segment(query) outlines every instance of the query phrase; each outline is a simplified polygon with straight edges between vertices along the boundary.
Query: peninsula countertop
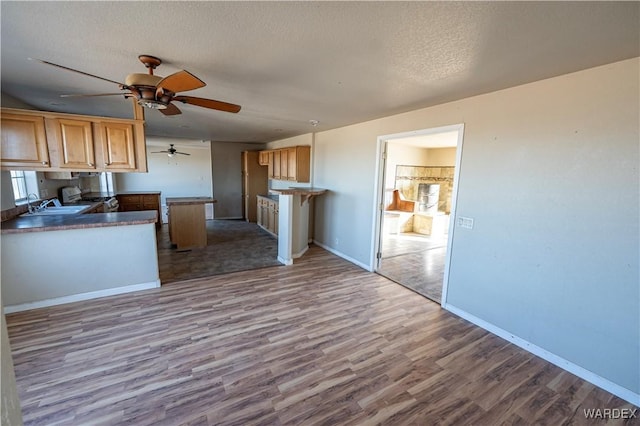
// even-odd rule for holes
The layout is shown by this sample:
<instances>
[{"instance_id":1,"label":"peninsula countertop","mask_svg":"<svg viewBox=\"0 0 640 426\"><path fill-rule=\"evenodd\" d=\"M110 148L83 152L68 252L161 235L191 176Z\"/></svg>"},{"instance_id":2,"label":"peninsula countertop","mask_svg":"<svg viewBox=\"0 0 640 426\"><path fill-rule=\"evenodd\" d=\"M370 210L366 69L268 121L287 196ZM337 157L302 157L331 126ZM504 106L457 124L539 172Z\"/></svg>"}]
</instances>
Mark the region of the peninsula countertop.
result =
<instances>
[{"instance_id":1,"label":"peninsula countertop","mask_svg":"<svg viewBox=\"0 0 640 426\"><path fill-rule=\"evenodd\" d=\"M176 205L201 204L215 203L218 201L211 197L167 197L166 200L166 206L172 205Z\"/></svg>"},{"instance_id":2,"label":"peninsula countertop","mask_svg":"<svg viewBox=\"0 0 640 426\"><path fill-rule=\"evenodd\" d=\"M2 234L64 230L116 226L137 225L141 224L154 223L159 219L156 211L133 211L132 212L110 213L75 214L71 215L48 215L20 216L10 220L2 222L1 229Z\"/></svg>"},{"instance_id":3,"label":"peninsula countertop","mask_svg":"<svg viewBox=\"0 0 640 426\"><path fill-rule=\"evenodd\" d=\"M271 189L268 191L282 195L297 195L312 196L321 195L328 191L326 189L309 187L290 187L292 188L280 189Z\"/></svg>"}]
</instances>

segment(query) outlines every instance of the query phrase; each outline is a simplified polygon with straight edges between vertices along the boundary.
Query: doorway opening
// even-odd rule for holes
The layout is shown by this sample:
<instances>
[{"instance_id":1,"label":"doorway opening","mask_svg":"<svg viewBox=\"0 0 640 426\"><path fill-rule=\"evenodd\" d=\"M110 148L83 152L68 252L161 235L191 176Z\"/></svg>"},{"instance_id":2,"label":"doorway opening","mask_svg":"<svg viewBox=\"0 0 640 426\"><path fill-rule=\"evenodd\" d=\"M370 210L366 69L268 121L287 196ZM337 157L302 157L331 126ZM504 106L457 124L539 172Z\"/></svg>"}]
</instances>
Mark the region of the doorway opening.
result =
<instances>
[{"instance_id":1,"label":"doorway opening","mask_svg":"<svg viewBox=\"0 0 640 426\"><path fill-rule=\"evenodd\" d=\"M456 125L379 137L378 184L376 191L376 221L374 233L376 239L373 263L376 272L440 304L445 304L451 246L453 239L453 225L462 147L463 125Z\"/></svg>"}]
</instances>

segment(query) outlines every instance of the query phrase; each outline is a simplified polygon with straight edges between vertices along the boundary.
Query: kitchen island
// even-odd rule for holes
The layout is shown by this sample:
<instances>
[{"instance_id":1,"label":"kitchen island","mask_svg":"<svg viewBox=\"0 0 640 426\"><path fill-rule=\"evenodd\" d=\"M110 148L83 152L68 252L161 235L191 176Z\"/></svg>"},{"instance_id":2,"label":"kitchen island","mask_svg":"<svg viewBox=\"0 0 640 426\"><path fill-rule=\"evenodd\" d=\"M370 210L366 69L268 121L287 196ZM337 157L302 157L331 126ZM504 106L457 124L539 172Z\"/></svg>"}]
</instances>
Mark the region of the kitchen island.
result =
<instances>
[{"instance_id":1,"label":"kitchen island","mask_svg":"<svg viewBox=\"0 0 640 426\"><path fill-rule=\"evenodd\" d=\"M156 211L35 216L20 216L2 223L1 254L1 264L2 300L7 313L158 287L160 286L157 252L155 223L158 219Z\"/></svg>"},{"instance_id":2,"label":"kitchen island","mask_svg":"<svg viewBox=\"0 0 640 426\"><path fill-rule=\"evenodd\" d=\"M205 204L215 203L218 201L210 197L174 197L165 199L168 210L169 220L169 233L171 243L175 245L178 250L189 250L189 249L206 247L207 243Z\"/></svg>"}]
</instances>

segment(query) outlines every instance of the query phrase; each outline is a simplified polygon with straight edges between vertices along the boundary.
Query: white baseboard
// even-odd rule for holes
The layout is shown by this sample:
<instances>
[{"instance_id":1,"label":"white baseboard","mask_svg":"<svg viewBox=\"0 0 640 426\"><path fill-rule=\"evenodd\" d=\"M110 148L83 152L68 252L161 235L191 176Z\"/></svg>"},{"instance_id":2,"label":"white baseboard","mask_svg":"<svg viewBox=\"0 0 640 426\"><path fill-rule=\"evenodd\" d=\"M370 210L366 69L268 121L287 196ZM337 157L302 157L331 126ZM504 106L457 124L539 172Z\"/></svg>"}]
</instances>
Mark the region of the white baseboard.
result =
<instances>
[{"instance_id":1,"label":"white baseboard","mask_svg":"<svg viewBox=\"0 0 640 426\"><path fill-rule=\"evenodd\" d=\"M287 266L292 265L293 263L293 259L290 259L286 260L283 258L279 256L278 255L277 259L279 262Z\"/></svg>"},{"instance_id":2,"label":"white baseboard","mask_svg":"<svg viewBox=\"0 0 640 426\"><path fill-rule=\"evenodd\" d=\"M294 259L302 257L308 250L309 248L307 245L304 249L297 253L293 254L292 253L292 258Z\"/></svg>"},{"instance_id":3,"label":"white baseboard","mask_svg":"<svg viewBox=\"0 0 640 426\"><path fill-rule=\"evenodd\" d=\"M55 298L51 299L8 306L3 307L5 314L7 314L29 310L46 307L92 299L115 295L160 287L160 279L152 282L138 284L83 293Z\"/></svg>"},{"instance_id":4,"label":"white baseboard","mask_svg":"<svg viewBox=\"0 0 640 426\"><path fill-rule=\"evenodd\" d=\"M633 392L576 364L550 352L507 331L475 316L450 304L444 304L443 308L464 319L508 341L545 360L577 376L592 384L601 388L637 406L640 406L640 395Z\"/></svg>"},{"instance_id":5,"label":"white baseboard","mask_svg":"<svg viewBox=\"0 0 640 426\"><path fill-rule=\"evenodd\" d=\"M336 250L319 242L315 240L313 242L317 245L337 256L338 256L368 271L371 271L370 267L367 265L359 261L348 256L343 253Z\"/></svg>"}]
</instances>

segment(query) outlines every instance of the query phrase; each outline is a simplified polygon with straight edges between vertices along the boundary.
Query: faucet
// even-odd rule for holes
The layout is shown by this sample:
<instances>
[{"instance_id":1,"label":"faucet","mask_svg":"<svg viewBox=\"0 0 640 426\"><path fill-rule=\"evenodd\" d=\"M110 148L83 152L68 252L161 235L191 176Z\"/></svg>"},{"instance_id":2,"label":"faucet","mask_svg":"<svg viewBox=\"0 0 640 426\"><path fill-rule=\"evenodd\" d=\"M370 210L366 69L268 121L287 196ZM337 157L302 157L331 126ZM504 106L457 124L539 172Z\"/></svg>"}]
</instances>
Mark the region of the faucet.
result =
<instances>
[{"instance_id":1,"label":"faucet","mask_svg":"<svg viewBox=\"0 0 640 426\"><path fill-rule=\"evenodd\" d=\"M41 203L36 209L36 211L41 211L46 208L49 204L53 203L56 207L60 207L61 205L58 199L57 198L53 198L55 199L46 200Z\"/></svg>"},{"instance_id":2,"label":"faucet","mask_svg":"<svg viewBox=\"0 0 640 426\"><path fill-rule=\"evenodd\" d=\"M38 196L35 194L31 193L27 195L27 199L28 211L29 213L33 213L38 210L32 206L30 201L30 197L33 196L35 199L36 202L38 200Z\"/></svg>"}]
</instances>

